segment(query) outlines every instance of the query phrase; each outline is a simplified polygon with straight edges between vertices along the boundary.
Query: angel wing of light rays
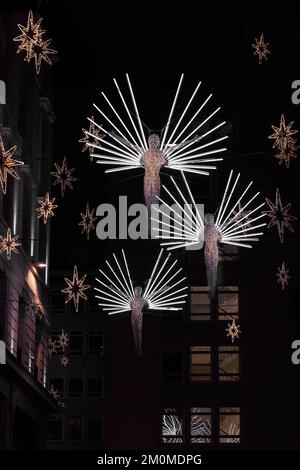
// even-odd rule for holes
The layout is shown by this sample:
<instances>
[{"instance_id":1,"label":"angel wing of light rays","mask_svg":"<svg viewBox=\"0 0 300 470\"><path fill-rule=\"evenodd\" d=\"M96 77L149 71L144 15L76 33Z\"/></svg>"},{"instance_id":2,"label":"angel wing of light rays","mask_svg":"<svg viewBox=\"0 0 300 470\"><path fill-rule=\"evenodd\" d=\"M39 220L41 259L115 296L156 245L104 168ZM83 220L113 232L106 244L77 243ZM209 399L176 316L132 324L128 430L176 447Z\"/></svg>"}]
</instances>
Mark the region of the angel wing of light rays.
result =
<instances>
[{"instance_id":1,"label":"angel wing of light rays","mask_svg":"<svg viewBox=\"0 0 300 470\"><path fill-rule=\"evenodd\" d=\"M258 241L263 232L257 230L266 225L266 223L258 223L266 214L257 215L258 211L264 206L264 203L259 204L250 209L250 206L260 193L256 192L253 196L249 196L248 192L254 182L252 180L242 192L237 190L237 185L240 178L240 172L232 183L233 170L231 170L220 205L216 212L216 218L214 225L219 235L219 243L230 244L250 248L253 246L248 242ZM169 240L160 244L163 246L167 246L169 250L185 247L199 243L204 237L204 230L205 224L203 215L196 203L183 172L182 175L190 201L187 200L173 178L171 178L179 197L175 198L174 194L164 185L163 187L176 205L171 208L170 205L161 198L157 198L162 204L170 209L168 222L161 222L157 228L153 228L158 232L157 238ZM152 208L158 213L165 217L165 213L160 206ZM157 223L157 219L153 218Z\"/></svg>"},{"instance_id":2,"label":"angel wing of light rays","mask_svg":"<svg viewBox=\"0 0 300 470\"><path fill-rule=\"evenodd\" d=\"M181 310L188 294L183 292L188 288L182 284L187 277L180 277L179 273L182 271L182 268L176 268L177 260L171 262L170 258L170 254L165 254L163 248L158 256L153 269L142 294L145 304L149 310ZM125 312L131 311L131 306L135 296L132 279L130 273L124 250L122 250L122 257L120 262L115 254L113 254L113 263L105 262L110 271L106 274L103 270L99 270L101 276L96 279L101 286L94 289L99 293L95 297L100 300L99 306L110 315Z\"/></svg>"},{"instance_id":3,"label":"angel wing of light rays","mask_svg":"<svg viewBox=\"0 0 300 470\"><path fill-rule=\"evenodd\" d=\"M166 168L201 174L208 175L210 170L217 169L212 163L222 160L218 155L224 152L226 148L219 145L229 137L220 129L225 125L225 121L212 124L215 117L221 108L217 108L212 111L206 111L213 94L210 94L204 98L199 96L200 80L179 116L174 118L176 107L184 76L181 74L166 125L164 126L161 137L159 152L164 158ZM102 90L101 95L101 105L93 104L98 113L101 120L104 124L97 124L96 120L88 118L97 133L86 132L93 140L87 144L94 150L90 157L95 157L98 164L108 166L106 173L123 171L142 167L141 159L149 149L148 140L148 130L141 120L131 82L128 74L126 74L127 94L122 91L115 77L113 81L116 91L116 99L111 99ZM104 132L104 136L99 135L99 131Z\"/></svg>"}]
</instances>

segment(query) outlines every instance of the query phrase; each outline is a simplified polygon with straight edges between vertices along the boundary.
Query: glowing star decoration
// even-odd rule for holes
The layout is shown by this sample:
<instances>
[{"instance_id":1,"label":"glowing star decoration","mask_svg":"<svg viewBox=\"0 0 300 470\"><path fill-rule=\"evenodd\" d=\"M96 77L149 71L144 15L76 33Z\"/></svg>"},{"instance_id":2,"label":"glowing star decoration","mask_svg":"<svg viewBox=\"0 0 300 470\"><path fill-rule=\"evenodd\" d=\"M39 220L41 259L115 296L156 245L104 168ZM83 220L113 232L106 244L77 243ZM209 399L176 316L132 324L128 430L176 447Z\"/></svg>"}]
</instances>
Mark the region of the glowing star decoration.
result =
<instances>
[{"instance_id":1,"label":"glowing star decoration","mask_svg":"<svg viewBox=\"0 0 300 470\"><path fill-rule=\"evenodd\" d=\"M52 358L52 354L56 354L57 353L60 346L57 340L52 341L52 339L53 338L49 337L48 342L48 352L50 359Z\"/></svg>"},{"instance_id":2,"label":"glowing star decoration","mask_svg":"<svg viewBox=\"0 0 300 470\"><path fill-rule=\"evenodd\" d=\"M55 198L50 199L49 193L47 192L45 196L45 199L43 200L38 201L40 205L41 206L35 210L39 213L38 218L39 218L43 217L43 221L45 225L46 224L48 220L48 218L54 216L54 214L53 210L58 207L58 206L54 204L55 200Z\"/></svg>"},{"instance_id":3,"label":"glowing star decoration","mask_svg":"<svg viewBox=\"0 0 300 470\"><path fill-rule=\"evenodd\" d=\"M89 207L89 203L87 203L85 213L81 213L82 220L78 225L83 227L81 233L82 235L85 231L86 232L87 240L89 240L90 232L91 229L95 229L94 223L97 219L97 217L94 217L94 213L95 209L93 209L90 211Z\"/></svg>"},{"instance_id":4,"label":"glowing star decoration","mask_svg":"<svg viewBox=\"0 0 300 470\"><path fill-rule=\"evenodd\" d=\"M70 358L64 354L60 359L60 363L61 367L66 367L68 366L70 362Z\"/></svg>"},{"instance_id":5,"label":"glowing star decoration","mask_svg":"<svg viewBox=\"0 0 300 470\"><path fill-rule=\"evenodd\" d=\"M32 10L30 10L28 15L26 27L20 24L17 25L22 34L14 38L13 40L21 43L18 47L17 52L18 53L24 50L26 53L24 60L29 63L33 58L35 62L36 73L39 74L40 72L42 60L46 61L49 65L53 64L49 56L57 53L58 52L50 48L51 41L53 40L49 39L46 40L42 38L46 31L41 29L42 17L35 23L34 23Z\"/></svg>"},{"instance_id":6,"label":"glowing star decoration","mask_svg":"<svg viewBox=\"0 0 300 470\"><path fill-rule=\"evenodd\" d=\"M54 385L52 384L50 388L49 393L55 400L58 400L60 396L59 390L55 389L54 390Z\"/></svg>"},{"instance_id":7,"label":"glowing star decoration","mask_svg":"<svg viewBox=\"0 0 300 470\"><path fill-rule=\"evenodd\" d=\"M170 255L163 257L163 250L161 250L155 264L149 279L146 284L144 289L140 286L133 287L133 283L128 266L124 251L122 249L122 259L121 263L113 253L114 262L112 266L107 260L106 263L110 271L108 276L104 271L100 270L101 278L96 280L101 284L101 288L94 289L101 294L95 297L101 300L99 304L108 315L112 315L124 312L131 312L131 321L135 351L137 355L142 355L142 335L143 313L144 309L155 311L175 311L182 310L182 306L185 302L188 294L182 292L187 289L187 285L182 287L182 282L186 279L185 277L178 279L178 275L183 268L180 268L174 272L174 268L177 262L177 259L169 266Z\"/></svg>"},{"instance_id":8,"label":"glowing star decoration","mask_svg":"<svg viewBox=\"0 0 300 470\"><path fill-rule=\"evenodd\" d=\"M219 134L226 121L215 124L212 120L219 111L220 106L211 112L206 109L213 94L208 95L204 100L199 100L197 95L201 82L197 84L190 98L180 114L179 120L173 118L184 75L181 75L168 118L161 135L150 133L142 123L131 84L128 74L126 74L128 89L131 98L132 112L116 80L113 80L120 100L123 106L120 110L116 109L104 92L101 93L105 105L107 109L94 106L106 124L102 125L97 124L93 119L88 119L97 129L105 134L105 139L91 131L85 133L98 142L86 144L101 152L97 154L93 153L90 155L96 158L98 164L113 167L106 170L106 173L137 169L140 168L144 169L144 191L145 201L148 207L155 202L160 192L160 172L162 168L206 175L217 166L211 164L223 159L216 157L227 149L218 145L229 136L219 136L212 137L217 130ZM204 117L200 117L202 112Z\"/></svg>"},{"instance_id":9,"label":"glowing star decoration","mask_svg":"<svg viewBox=\"0 0 300 470\"><path fill-rule=\"evenodd\" d=\"M277 268L278 270L279 271L275 274L278 278L277 282L281 284L282 291L283 290L284 290L286 285L287 287L289 284L289 279L292 277L289 275L289 271L291 270L285 268L285 264L286 263L282 262L282 266Z\"/></svg>"},{"instance_id":10,"label":"glowing star decoration","mask_svg":"<svg viewBox=\"0 0 300 470\"><path fill-rule=\"evenodd\" d=\"M79 140L79 142L84 144L83 149L82 147L82 152L88 151L90 156L90 160L93 161L93 147L90 145L93 144L99 146L100 146L100 142L96 138L100 138L104 139L105 135L103 132L102 134L100 130L94 123L94 117L93 115L90 119L89 130L82 128L82 132L84 133L84 137Z\"/></svg>"},{"instance_id":11,"label":"glowing star decoration","mask_svg":"<svg viewBox=\"0 0 300 470\"><path fill-rule=\"evenodd\" d=\"M291 225L290 226L290 221L298 220L297 217L290 215L289 212L292 204L290 203L284 206L283 207L279 189L277 187L276 192L276 199L274 203L267 198L265 200L271 210L262 212L266 215L271 219L267 227L268 228L272 228L273 226L277 226L278 233L281 244L284 242L284 228L288 229L290 232L295 233Z\"/></svg>"},{"instance_id":12,"label":"glowing star decoration","mask_svg":"<svg viewBox=\"0 0 300 470\"><path fill-rule=\"evenodd\" d=\"M72 298L73 300L76 312L78 312L79 306L79 302L80 298L87 300L87 297L84 291L90 288L90 285L85 285L84 282L87 275L85 275L80 279L79 279L77 266L74 266L73 275L72 280L65 278L65 282L67 283L68 287L60 291L68 295L65 303L68 303Z\"/></svg>"},{"instance_id":13,"label":"glowing star decoration","mask_svg":"<svg viewBox=\"0 0 300 470\"><path fill-rule=\"evenodd\" d=\"M26 314L31 316L34 317L36 316L41 319L42 318L42 314L40 309L39 304L38 304L32 299L30 304L28 304L25 308L25 312Z\"/></svg>"},{"instance_id":14,"label":"glowing star decoration","mask_svg":"<svg viewBox=\"0 0 300 470\"><path fill-rule=\"evenodd\" d=\"M22 245L18 242L19 236L16 236L12 237L11 234L11 229L9 228L8 227L6 237L0 235L0 254L4 252L5 250L7 257L10 261L12 252L17 253L18 253L17 247Z\"/></svg>"},{"instance_id":15,"label":"glowing star decoration","mask_svg":"<svg viewBox=\"0 0 300 470\"><path fill-rule=\"evenodd\" d=\"M230 337L232 342L233 342L240 337L241 332L240 327L240 325L236 324L235 319L233 319L232 322L227 324L228 326L225 331L227 332L227 337Z\"/></svg>"},{"instance_id":16,"label":"glowing star decoration","mask_svg":"<svg viewBox=\"0 0 300 470\"><path fill-rule=\"evenodd\" d=\"M74 178L72 175L75 169L74 168L70 169L67 168L67 161L66 157L64 157L61 168L57 163L54 163L54 167L55 166L57 171L53 172L50 174L56 178L52 185L55 185L60 184L61 186L61 194L63 198L65 194L66 187L69 187L72 191L73 189L72 181L77 181L77 178Z\"/></svg>"},{"instance_id":17,"label":"glowing star decoration","mask_svg":"<svg viewBox=\"0 0 300 470\"><path fill-rule=\"evenodd\" d=\"M168 250L181 248L192 249L201 249L204 241L204 258L210 295L214 297L217 281L217 272L219 256L218 244L221 243L249 248L253 246L247 242L258 241L258 237L264 233L255 231L267 223L253 224L265 215L254 215L265 203L260 204L246 213L245 211L252 202L260 193L258 192L249 199L244 199L253 182L252 180L240 195L235 195L235 190L240 177L240 172L233 183L231 183L233 173L233 169L229 176L220 206L216 212L216 220L214 215L209 213L204 217L195 201L184 174L182 174L190 199L189 203L173 178L171 179L180 197L181 202L164 186L165 190L177 206L175 213L169 204L162 199L157 199L164 205L159 208L153 208L157 213L162 215L163 220L152 218L159 226L154 228L158 233L157 238L170 240L161 244L163 246L168 246ZM171 210L168 214L169 222L163 221L167 216L161 207L166 207ZM241 213L246 214L240 218Z\"/></svg>"},{"instance_id":18,"label":"glowing star decoration","mask_svg":"<svg viewBox=\"0 0 300 470\"><path fill-rule=\"evenodd\" d=\"M7 179L10 174L15 180L20 180L19 176L14 169L16 166L20 166L24 164L24 162L16 160L13 157L15 151L16 151L17 147L16 145L7 150L5 149L2 137L0 134L0 182L3 194L6 194L7 186Z\"/></svg>"},{"instance_id":19,"label":"glowing star decoration","mask_svg":"<svg viewBox=\"0 0 300 470\"><path fill-rule=\"evenodd\" d=\"M60 334L58 336L58 342L60 347L61 347L63 352L64 352L66 347L67 347L69 343L69 339L68 334L64 332L64 329L62 329Z\"/></svg>"},{"instance_id":20,"label":"glowing star decoration","mask_svg":"<svg viewBox=\"0 0 300 470\"><path fill-rule=\"evenodd\" d=\"M293 129L292 128L294 122L289 123L291 124L286 125L285 122L285 118L283 114L281 116L279 128L273 125L271 126L274 131L274 133L268 136L268 138L274 140L273 148L277 147L280 149L284 148L287 144L288 143L293 142L293 140L292 135L293 135L298 132L297 130Z\"/></svg>"},{"instance_id":21,"label":"glowing star decoration","mask_svg":"<svg viewBox=\"0 0 300 470\"><path fill-rule=\"evenodd\" d=\"M281 165L284 161L286 165L286 168L289 168L290 162L292 158L297 158L297 156L296 152L299 148L299 146L296 146L296 140L290 139L292 140L285 139L285 141L282 145L278 146L279 151L280 152L274 156L279 160L279 165Z\"/></svg>"},{"instance_id":22,"label":"glowing star decoration","mask_svg":"<svg viewBox=\"0 0 300 470\"><path fill-rule=\"evenodd\" d=\"M270 52L268 49L269 43L265 43L263 34L261 34L260 39L255 38L255 44L252 44L252 47L255 49L254 54L254 55L258 55L259 61L259 65L261 65L264 58L267 62L268 58L268 54L270 54Z\"/></svg>"}]
</instances>

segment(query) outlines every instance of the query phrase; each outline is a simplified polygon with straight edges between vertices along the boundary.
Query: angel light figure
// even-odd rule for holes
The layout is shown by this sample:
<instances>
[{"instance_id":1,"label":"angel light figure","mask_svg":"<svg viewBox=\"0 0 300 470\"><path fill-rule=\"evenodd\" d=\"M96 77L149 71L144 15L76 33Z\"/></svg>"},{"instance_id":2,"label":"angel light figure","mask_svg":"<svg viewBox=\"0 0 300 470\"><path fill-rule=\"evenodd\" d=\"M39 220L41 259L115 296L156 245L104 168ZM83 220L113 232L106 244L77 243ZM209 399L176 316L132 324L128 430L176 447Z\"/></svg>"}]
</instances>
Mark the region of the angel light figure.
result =
<instances>
[{"instance_id":1,"label":"angel light figure","mask_svg":"<svg viewBox=\"0 0 300 470\"><path fill-rule=\"evenodd\" d=\"M216 148L216 144L226 140L228 136L218 136L214 140L209 140L211 134L220 129L224 125L225 121L215 125L211 125L211 120L221 108L217 108L210 113L206 113L203 120L199 120L199 113L203 111L212 96L212 93L193 109L193 101L202 82L199 82L179 117L173 120L173 116L184 75L181 75L174 99L171 108L167 122L163 129L161 138L156 134L151 133L147 140L144 125L141 121L128 73L126 77L134 112L130 111L127 103L117 81L113 80L123 107L119 113L104 92L100 92L113 118L112 118L95 104L94 106L108 126L96 123L93 119L88 118L97 132L85 132L93 140L86 144L95 150L90 156L96 158L97 163L115 167L106 170L106 173L117 172L139 168L145 168L144 187L145 201L148 207L156 201L155 197L160 195L160 172L161 168L178 170L205 175L209 175L209 171L217 168L210 163L222 160L222 158L216 158L215 154L223 153L227 148ZM202 140L202 145L196 145ZM99 130L103 135L99 136ZM95 153L96 149L101 153ZM173 121L175 123L172 130Z\"/></svg>"},{"instance_id":2,"label":"angel light figure","mask_svg":"<svg viewBox=\"0 0 300 470\"><path fill-rule=\"evenodd\" d=\"M188 202L181 191L173 178L171 178L183 202L179 204L173 194L164 186L163 187L179 207L179 210L170 212L169 219L169 223L165 222L161 222L164 228L159 227L155 229L158 233L157 238L166 239L172 239L172 241L164 242L160 245L168 246L168 250L171 250L183 247L199 246L199 242L204 240L204 258L206 269L207 279L211 297L215 294L217 282L217 274L219 255L218 245L220 243L250 248L253 246L245 242L254 241L259 241L256 237L262 235L262 232L256 232L256 229L266 225L266 223L253 225L253 223L266 215L252 216L265 204L263 203L245 213L245 210L260 193L258 192L248 200L244 202L243 199L253 182L251 181L241 195L237 197L236 202L233 202L233 196L240 176L239 172L231 188L231 182L233 171L231 170L223 196L221 204L216 213L216 219L212 213L207 213L204 218L201 214L183 173L182 174L187 190L191 199L191 203ZM159 208L154 209L165 217L165 213ZM167 203L160 198L157 199L169 207ZM246 214L241 217L242 213Z\"/></svg>"},{"instance_id":3,"label":"angel light figure","mask_svg":"<svg viewBox=\"0 0 300 470\"><path fill-rule=\"evenodd\" d=\"M122 249L123 267L114 253L113 255L114 261L113 267L107 260L106 263L113 276L109 277L105 272L100 269L101 279L95 278L103 287L94 289L102 295L95 295L101 302L98 304L110 315L126 312L131 312L131 321L135 351L138 356L142 356L142 337L143 313L145 309L152 311L175 311L182 310L182 306L185 302L188 294L184 293L188 286L178 287L187 277L177 278L182 269L180 268L174 272L174 268L177 262L177 259L169 266L170 253L163 259L163 254L164 250L162 249L159 254L149 279L146 284L144 289L140 286L133 287L133 285L124 251Z\"/></svg>"}]
</instances>

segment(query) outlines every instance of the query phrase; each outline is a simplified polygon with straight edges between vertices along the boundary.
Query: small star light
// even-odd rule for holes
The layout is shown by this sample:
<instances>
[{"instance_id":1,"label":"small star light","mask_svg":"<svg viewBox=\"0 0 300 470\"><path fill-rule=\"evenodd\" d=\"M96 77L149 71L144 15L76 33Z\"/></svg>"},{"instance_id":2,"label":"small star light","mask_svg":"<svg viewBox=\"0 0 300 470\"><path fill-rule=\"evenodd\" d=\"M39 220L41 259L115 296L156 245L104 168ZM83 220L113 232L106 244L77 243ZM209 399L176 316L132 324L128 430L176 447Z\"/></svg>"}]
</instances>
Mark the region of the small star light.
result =
<instances>
[{"instance_id":1,"label":"small star light","mask_svg":"<svg viewBox=\"0 0 300 470\"><path fill-rule=\"evenodd\" d=\"M236 337L238 339L241 333L240 327L241 326L235 323L235 319L233 319L232 322L227 324L228 326L225 331L227 332L227 337L231 337L231 340L233 343Z\"/></svg>"},{"instance_id":2,"label":"small star light","mask_svg":"<svg viewBox=\"0 0 300 470\"><path fill-rule=\"evenodd\" d=\"M90 119L89 131L83 128L82 129L83 134L84 132L84 137L79 140L79 142L84 144L83 149L82 147L82 152L88 151L90 156L90 160L93 161L93 157L92 155L94 150L92 146L88 144L93 144L99 146L101 146L101 141L96 138L104 138L106 134L102 134L100 128L95 125L94 122L94 117L93 115Z\"/></svg>"},{"instance_id":3,"label":"small star light","mask_svg":"<svg viewBox=\"0 0 300 470\"><path fill-rule=\"evenodd\" d=\"M54 204L55 198L54 198L50 200L48 191L45 196L45 199L43 200L38 201L40 205L41 206L35 210L39 213L38 218L43 217L43 221L45 225L46 224L48 220L48 218L54 216L54 214L53 210L59 206L55 205Z\"/></svg>"},{"instance_id":4,"label":"small star light","mask_svg":"<svg viewBox=\"0 0 300 470\"><path fill-rule=\"evenodd\" d=\"M68 366L70 362L70 358L68 356L64 355L60 358L60 363L61 367L66 367Z\"/></svg>"},{"instance_id":5,"label":"small star light","mask_svg":"<svg viewBox=\"0 0 300 470\"><path fill-rule=\"evenodd\" d=\"M279 128L273 125L271 127L273 128L274 132L274 133L268 136L269 139L273 139L275 141L272 148L277 147L280 149L284 148L284 146L288 143L286 142L291 142L294 140L291 136L298 132L297 130L293 129L292 128L292 127L294 123L293 120L290 124L286 125L285 122L285 118L283 114L281 116Z\"/></svg>"},{"instance_id":6,"label":"small star light","mask_svg":"<svg viewBox=\"0 0 300 470\"><path fill-rule=\"evenodd\" d=\"M53 396L54 399L57 400L58 400L58 399L60 396L59 392L56 388L56 390L54 389L54 385L52 384L49 391L50 395Z\"/></svg>"},{"instance_id":7,"label":"small star light","mask_svg":"<svg viewBox=\"0 0 300 470\"><path fill-rule=\"evenodd\" d=\"M19 236L12 237L11 234L11 229L9 228L8 227L6 237L0 235L0 254L6 251L7 259L10 260L12 252L18 253L17 246L21 246L21 243L18 242Z\"/></svg>"},{"instance_id":8,"label":"small star light","mask_svg":"<svg viewBox=\"0 0 300 470\"><path fill-rule=\"evenodd\" d=\"M25 313L28 315L33 316L31 317L38 316L36 317L42 318L42 316L40 308L38 304L32 299L30 304L28 304L25 308Z\"/></svg>"},{"instance_id":9,"label":"small star light","mask_svg":"<svg viewBox=\"0 0 300 470\"><path fill-rule=\"evenodd\" d=\"M282 244L284 240L284 228L286 227L290 232L295 233L291 225L290 226L290 221L298 220L297 217L290 215L289 212L292 203L290 203L283 207L282 203L279 189L277 187L276 192L276 203L271 202L267 197L265 200L271 210L261 212L271 218L267 228L270 228L276 225L278 230L279 239Z\"/></svg>"},{"instance_id":10,"label":"small star light","mask_svg":"<svg viewBox=\"0 0 300 470\"><path fill-rule=\"evenodd\" d=\"M54 167L55 166L57 171L53 172L51 172L51 175L55 177L56 179L53 183L53 185L61 184L61 194L63 198L64 196L67 185L71 190L73 190L72 181L77 181L77 178L74 178L72 175L75 169L74 168L68 169L67 166L67 160L65 156L61 167L56 163L54 163Z\"/></svg>"},{"instance_id":11,"label":"small star light","mask_svg":"<svg viewBox=\"0 0 300 470\"><path fill-rule=\"evenodd\" d=\"M261 34L260 39L255 38L255 44L252 44L252 46L255 50L254 55L258 55L259 59L259 65L263 64L262 63L262 61L264 58L267 62L268 58L267 55L271 53L270 52L267 47L269 46L269 43L265 43L263 34Z\"/></svg>"},{"instance_id":12,"label":"small star light","mask_svg":"<svg viewBox=\"0 0 300 470\"><path fill-rule=\"evenodd\" d=\"M42 61L43 60L52 66L52 62L49 55L57 54L57 52L49 47L52 41L51 39L45 40L42 37L46 31L41 29L42 17L34 24L33 15L31 9L28 14L27 23L26 27L20 24L17 25L22 34L14 38L13 40L21 43L18 47L17 52L18 53L25 49L26 55L24 59L26 62L30 62L34 57L36 72L39 75Z\"/></svg>"},{"instance_id":13,"label":"small star light","mask_svg":"<svg viewBox=\"0 0 300 470\"><path fill-rule=\"evenodd\" d=\"M87 203L86 207L86 211L85 213L81 213L82 220L78 225L83 227L81 233L82 235L85 231L86 232L87 240L89 240L90 231L91 229L95 229L94 223L97 219L98 218L94 217L94 213L95 209L93 209L90 211L89 207L89 203Z\"/></svg>"},{"instance_id":14,"label":"small star light","mask_svg":"<svg viewBox=\"0 0 300 470\"><path fill-rule=\"evenodd\" d=\"M278 145L279 153L274 156L279 160L279 165L281 165L285 160L286 168L289 168L290 162L292 158L297 158L297 156L296 152L299 148L299 146L296 146L296 140L290 139L292 140L289 140L285 139L285 143L281 146L279 146Z\"/></svg>"},{"instance_id":15,"label":"small star light","mask_svg":"<svg viewBox=\"0 0 300 470\"><path fill-rule=\"evenodd\" d=\"M279 271L275 274L278 278L278 283L282 284L281 285L282 290L284 290L286 285L287 287L289 284L289 279L292 277L289 275L289 271L291 270L285 268L285 264L286 263L282 262L282 266L277 268L278 270Z\"/></svg>"},{"instance_id":16,"label":"small star light","mask_svg":"<svg viewBox=\"0 0 300 470\"><path fill-rule=\"evenodd\" d=\"M85 295L84 291L90 288L92 286L88 285L84 285L84 282L86 278L86 274L80 279L79 280L77 266L74 266L73 277L72 282L70 279L66 278L65 277L65 281L67 284L69 286L61 291L63 293L69 294L65 302L66 303L67 303L72 299L73 299L76 312L78 312L80 296L82 299L87 300L87 296Z\"/></svg>"},{"instance_id":17,"label":"small star light","mask_svg":"<svg viewBox=\"0 0 300 470\"><path fill-rule=\"evenodd\" d=\"M3 194L6 194L7 186L7 178L9 173L15 180L20 180L19 176L15 171L14 167L19 166L24 164L24 162L13 159L13 155L17 148L16 144L8 150L5 149L2 137L0 134L0 182Z\"/></svg>"},{"instance_id":18,"label":"small star light","mask_svg":"<svg viewBox=\"0 0 300 470\"><path fill-rule=\"evenodd\" d=\"M52 358L52 354L54 353L55 355L60 347L59 342L56 340L52 341L52 339L53 338L49 337L48 342L48 353L50 358Z\"/></svg>"},{"instance_id":19,"label":"small star light","mask_svg":"<svg viewBox=\"0 0 300 470\"><path fill-rule=\"evenodd\" d=\"M64 332L64 328L63 330L62 328L61 333L58 337L59 346L61 347L63 352L64 352L69 342L69 338L67 333Z\"/></svg>"}]
</instances>

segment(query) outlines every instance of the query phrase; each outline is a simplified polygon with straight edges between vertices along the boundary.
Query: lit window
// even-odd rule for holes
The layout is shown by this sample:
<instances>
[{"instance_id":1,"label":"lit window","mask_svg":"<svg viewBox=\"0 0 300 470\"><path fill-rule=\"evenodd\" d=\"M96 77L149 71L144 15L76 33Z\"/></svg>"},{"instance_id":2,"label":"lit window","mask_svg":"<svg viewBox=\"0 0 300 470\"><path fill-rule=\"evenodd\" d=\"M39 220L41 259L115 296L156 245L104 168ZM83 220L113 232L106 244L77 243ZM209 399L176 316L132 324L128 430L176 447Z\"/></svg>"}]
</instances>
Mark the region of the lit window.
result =
<instances>
[{"instance_id":1,"label":"lit window","mask_svg":"<svg viewBox=\"0 0 300 470\"><path fill-rule=\"evenodd\" d=\"M162 378L164 382L182 382L183 376L183 350L164 350L162 353Z\"/></svg>"},{"instance_id":2,"label":"lit window","mask_svg":"<svg viewBox=\"0 0 300 470\"><path fill-rule=\"evenodd\" d=\"M205 407L195 407L190 409L191 417L190 427L191 437L191 444L209 444L213 441L211 437L212 433L211 418L212 420L211 412L211 408Z\"/></svg>"},{"instance_id":3,"label":"lit window","mask_svg":"<svg viewBox=\"0 0 300 470\"><path fill-rule=\"evenodd\" d=\"M211 381L211 346L192 346L190 349L190 378L192 382Z\"/></svg>"},{"instance_id":4,"label":"lit window","mask_svg":"<svg viewBox=\"0 0 300 470\"><path fill-rule=\"evenodd\" d=\"M179 443L183 443L183 419L176 409L172 408L167 408L163 410L161 427L162 435L162 442L168 444Z\"/></svg>"},{"instance_id":5,"label":"lit window","mask_svg":"<svg viewBox=\"0 0 300 470\"><path fill-rule=\"evenodd\" d=\"M190 320L210 320L211 316L210 299L208 291L208 287L204 286L192 286L190 290Z\"/></svg>"},{"instance_id":6,"label":"lit window","mask_svg":"<svg viewBox=\"0 0 300 470\"><path fill-rule=\"evenodd\" d=\"M238 287L236 286L223 286L218 288L218 314L219 320L231 321L234 319L238 319L239 310Z\"/></svg>"},{"instance_id":7,"label":"lit window","mask_svg":"<svg viewBox=\"0 0 300 470\"><path fill-rule=\"evenodd\" d=\"M93 355L100 356L103 352L103 335L101 331L93 331L89 333L89 355Z\"/></svg>"},{"instance_id":8,"label":"lit window","mask_svg":"<svg viewBox=\"0 0 300 470\"><path fill-rule=\"evenodd\" d=\"M239 372L239 346L219 346L219 381L239 381L240 377Z\"/></svg>"},{"instance_id":9,"label":"lit window","mask_svg":"<svg viewBox=\"0 0 300 470\"><path fill-rule=\"evenodd\" d=\"M100 441L102 436L102 432L101 419L89 418L87 420L87 439L90 440L95 440Z\"/></svg>"},{"instance_id":10,"label":"lit window","mask_svg":"<svg viewBox=\"0 0 300 470\"><path fill-rule=\"evenodd\" d=\"M48 439L51 441L59 441L63 440L63 422L62 418L50 418L49 422L48 423Z\"/></svg>"},{"instance_id":11,"label":"lit window","mask_svg":"<svg viewBox=\"0 0 300 470\"><path fill-rule=\"evenodd\" d=\"M78 378L70 377L69 380L69 397L72 398L81 398L83 395L83 382L82 378Z\"/></svg>"},{"instance_id":12,"label":"lit window","mask_svg":"<svg viewBox=\"0 0 300 470\"><path fill-rule=\"evenodd\" d=\"M81 416L68 416L67 421L67 425L68 439L71 440L81 440L82 438L82 421Z\"/></svg>"},{"instance_id":13,"label":"lit window","mask_svg":"<svg viewBox=\"0 0 300 470\"><path fill-rule=\"evenodd\" d=\"M219 442L223 444L240 444L240 407L224 407L220 408L219 423Z\"/></svg>"}]
</instances>

